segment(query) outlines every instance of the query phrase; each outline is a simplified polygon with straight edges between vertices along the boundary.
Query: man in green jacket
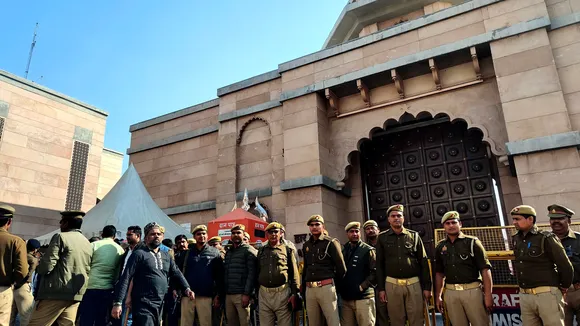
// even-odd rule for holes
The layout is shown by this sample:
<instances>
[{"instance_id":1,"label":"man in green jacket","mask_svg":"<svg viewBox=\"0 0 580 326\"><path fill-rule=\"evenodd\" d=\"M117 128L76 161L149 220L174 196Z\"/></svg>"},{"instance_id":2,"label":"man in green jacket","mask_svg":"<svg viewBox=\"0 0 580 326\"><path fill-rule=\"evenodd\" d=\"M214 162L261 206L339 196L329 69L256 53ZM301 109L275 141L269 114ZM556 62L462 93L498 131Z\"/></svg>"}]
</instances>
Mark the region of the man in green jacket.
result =
<instances>
[{"instance_id":1,"label":"man in green jacket","mask_svg":"<svg viewBox=\"0 0 580 326\"><path fill-rule=\"evenodd\" d=\"M28 326L41 326L52 325L55 321L61 326L75 325L75 321L79 305L86 290L88 282L88 278L92 256L92 246L80 230L85 213L81 211L66 211L61 213L62 217L60 223L61 233L53 235L49 245L36 270L40 278L39 288L37 297L38 303Z\"/></svg>"}]
</instances>

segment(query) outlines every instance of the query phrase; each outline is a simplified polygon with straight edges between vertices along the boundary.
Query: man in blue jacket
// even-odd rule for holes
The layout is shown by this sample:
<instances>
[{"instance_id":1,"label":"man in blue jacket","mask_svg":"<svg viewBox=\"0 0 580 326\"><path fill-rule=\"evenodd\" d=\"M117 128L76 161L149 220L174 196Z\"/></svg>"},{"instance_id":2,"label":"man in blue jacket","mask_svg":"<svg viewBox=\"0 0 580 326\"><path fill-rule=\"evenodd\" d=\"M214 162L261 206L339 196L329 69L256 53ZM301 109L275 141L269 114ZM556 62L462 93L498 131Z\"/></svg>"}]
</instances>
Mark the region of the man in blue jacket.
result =
<instances>
[{"instance_id":1,"label":"man in blue jacket","mask_svg":"<svg viewBox=\"0 0 580 326\"><path fill-rule=\"evenodd\" d=\"M214 306L219 306L219 301L223 296L224 288L223 290L224 270L222 258L219 250L207 244L207 227L204 225L198 225L192 230L196 243L183 254L183 259L179 263L179 267L195 294L195 299L191 300L184 297L181 301L181 325L193 325L195 319L195 315L197 314L200 326L211 326L212 322L212 298Z\"/></svg>"}]
</instances>

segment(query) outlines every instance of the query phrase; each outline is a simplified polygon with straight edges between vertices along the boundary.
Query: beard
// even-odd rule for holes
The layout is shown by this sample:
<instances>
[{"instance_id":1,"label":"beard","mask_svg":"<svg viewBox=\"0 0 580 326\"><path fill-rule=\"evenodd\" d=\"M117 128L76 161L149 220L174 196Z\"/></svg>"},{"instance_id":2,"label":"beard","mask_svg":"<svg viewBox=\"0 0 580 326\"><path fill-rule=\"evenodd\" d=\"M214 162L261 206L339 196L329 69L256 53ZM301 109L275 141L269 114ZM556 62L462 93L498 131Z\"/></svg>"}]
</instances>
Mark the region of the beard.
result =
<instances>
[{"instance_id":1,"label":"beard","mask_svg":"<svg viewBox=\"0 0 580 326\"><path fill-rule=\"evenodd\" d=\"M148 246L153 249L154 249L158 248L161 244L161 241L157 239L156 240L152 240L152 241L148 243Z\"/></svg>"}]
</instances>

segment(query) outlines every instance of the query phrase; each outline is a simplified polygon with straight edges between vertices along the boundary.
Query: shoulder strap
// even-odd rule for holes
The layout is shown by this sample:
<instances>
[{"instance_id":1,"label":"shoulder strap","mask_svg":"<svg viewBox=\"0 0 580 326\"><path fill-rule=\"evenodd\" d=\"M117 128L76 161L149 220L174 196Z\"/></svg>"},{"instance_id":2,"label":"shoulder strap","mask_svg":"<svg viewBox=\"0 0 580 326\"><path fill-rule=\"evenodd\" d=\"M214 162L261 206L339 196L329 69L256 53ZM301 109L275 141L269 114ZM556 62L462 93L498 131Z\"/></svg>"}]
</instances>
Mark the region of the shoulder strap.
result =
<instances>
[{"instance_id":1,"label":"shoulder strap","mask_svg":"<svg viewBox=\"0 0 580 326\"><path fill-rule=\"evenodd\" d=\"M191 249L188 249L184 257L184 260L182 272L185 276L186 273L186 269L188 261L189 255L191 251Z\"/></svg>"},{"instance_id":2,"label":"shoulder strap","mask_svg":"<svg viewBox=\"0 0 580 326\"><path fill-rule=\"evenodd\" d=\"M415 232L414 235L414 252L417 252L417 248L419 241L419 237L420 237L418 232Z\"/></svg>"},{"instance_id":3,"label":"shoulder strap","mask_svg":"<svg viewBox=\"0 0 580 326\"><path fill-rule=\"evenodd\" d=\"M471 244L471 256L474 257L474 245L477 239L478 238L472 238L471 241L472 239Z\"/></svg>"}]
</instances>

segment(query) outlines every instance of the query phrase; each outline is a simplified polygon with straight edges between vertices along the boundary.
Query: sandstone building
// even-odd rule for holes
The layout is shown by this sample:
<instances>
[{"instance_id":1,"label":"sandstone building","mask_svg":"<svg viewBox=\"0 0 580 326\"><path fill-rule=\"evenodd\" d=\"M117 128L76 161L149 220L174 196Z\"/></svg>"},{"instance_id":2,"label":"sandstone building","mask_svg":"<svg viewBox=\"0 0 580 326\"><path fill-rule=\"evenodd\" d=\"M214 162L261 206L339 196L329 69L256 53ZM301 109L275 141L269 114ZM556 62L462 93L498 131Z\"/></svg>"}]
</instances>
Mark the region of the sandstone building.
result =
<instances>
[{"instance_id":1,"label":"sandstone building","mask_svg":"<svg viewBox=\"0 0 580 326\"><path fill-rule=\"evenodd\" d=\"M0 202L9 204L15 207L17 212L11 232L21 236L26 239L53 231L59 227L60 211L67 209L81 209L86 211L93 207L112 187L121 176L123 154L104 148L104 137L107 113L94 107L4 71L0 70Z\"/></svg>"},{"instance_id":2,"label":"sandstone building","mask_svg":"<svg viewBox=\"0 0 580 326\"><path fill-rule=\"evenodd\" d=\"M311 214L322 213L331 234L342 238L347 221L373 219L386 228L385 208L394 203L405 203L408 227L420 231L426 243L432 245L433 229L440 226L438 221L447 210L458 209L466 226L499 225L512 207L522 203L533 205L541 212L553 201L580 210L580 65L580 0L483 0L438 2L431 0L360 0L347 3L320 51L278 65L278 69L217 89L218 98L130 126L131 146L127 151L154 200L177 222L202 223L228 212L246 187L252 200L257 194L272 218L285 224L290 235L305 235L308 230L304 222ZM547 221L546 215L540 214L539 221Z\"/></svg>"}]
</instances>

